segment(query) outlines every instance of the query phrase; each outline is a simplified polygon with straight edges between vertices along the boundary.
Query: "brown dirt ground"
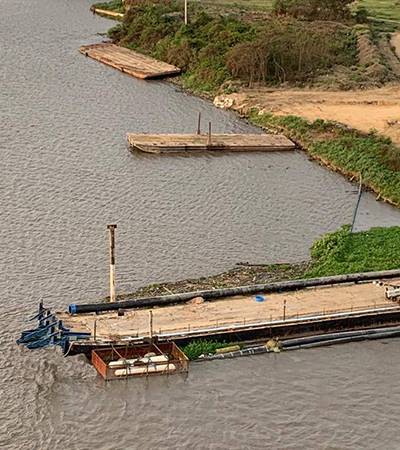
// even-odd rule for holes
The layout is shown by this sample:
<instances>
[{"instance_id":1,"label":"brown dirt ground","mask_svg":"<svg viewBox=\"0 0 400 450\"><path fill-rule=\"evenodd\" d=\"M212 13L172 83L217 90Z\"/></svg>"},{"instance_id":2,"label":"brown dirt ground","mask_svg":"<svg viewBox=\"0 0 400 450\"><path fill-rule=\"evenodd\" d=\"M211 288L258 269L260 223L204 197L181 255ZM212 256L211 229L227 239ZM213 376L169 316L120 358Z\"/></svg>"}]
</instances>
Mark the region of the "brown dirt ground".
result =
<instances>
[{"instance_id":1,"label":"brown dirt ground","mask_svg":"<svg viewBox=\"0 0 400 450\"><path fill-rule=\"evenodd\" d=\"M296 115L311 120L321 119L339 122L359 130L367 132L373 129L384 135L391 137L394 143L400 145L400 84L393 83L382 88L348 91L296 90L272 89L263 87L243 88L239 92L217 97L219 105L225 103L225 107L230 108L240 113L244 114L252 108L257 108L265 112L269 112L279 115ZM391 43L396 49L396 53L400 59L400 33L393 36Z\"/></svg>"},{"instance_id":2,"label":"brown dirt ground","mask_svg":"<svg viewBox=\"0 0 400 450\"><path fill-rule=\"evenodd\" d=\"M398 33L392 36L391 43L395 49L395 51L399 59L400 59L400 33Z\"/></svg>"},{"instance_id":3,"label":"brown dirt ground","mask_svg":"<svg viewBox=\"0 0 400 450\"><path fill-rule=\"evenodd\" d=\"M367 132L373 129L392 138L393 142L400 145L400 85L396 84L379 89L352 91L326 91L306 90L273 90L262 88L244 89L239 92L223 96L225 99L233 99L232 109L244 114L252 108L257 108L265 112L269 112L279 115L295 115L311 120L322 119L340 122L359 130Z\"/></svg>"}]
</instances>

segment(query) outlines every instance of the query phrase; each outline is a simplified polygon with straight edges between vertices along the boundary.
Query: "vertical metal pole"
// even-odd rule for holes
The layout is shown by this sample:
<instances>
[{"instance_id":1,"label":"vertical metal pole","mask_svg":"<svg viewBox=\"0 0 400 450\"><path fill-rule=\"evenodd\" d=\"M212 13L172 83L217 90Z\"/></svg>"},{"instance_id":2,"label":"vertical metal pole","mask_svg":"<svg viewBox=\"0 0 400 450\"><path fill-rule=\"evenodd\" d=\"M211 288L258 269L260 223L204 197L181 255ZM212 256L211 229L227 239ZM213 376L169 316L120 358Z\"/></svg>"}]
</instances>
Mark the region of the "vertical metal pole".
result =
<instances>
[{"instance_id":1,"label":"vertical metal pole","mask_svg":"<svg viewBox=\"0 0 400 450\"><path fill-rule=\"evenodd\" d=\"M149 328L150 346L150 351L152 351L153 343L153 313L150 309L149 314Z\"/></svg>"},{"instance_id":2,"label":"vertical metal pole","mask_svg":"<svg viewBox=\"0 0 400 450\"><path fill-rule=\"evenodd\" d=\"M117 225L108 225L107 228L109 229L109 233L110 257L110 302L114 302L115 300L115 230L117 227Z\"/></svg>"},{"instance_id":3,"label":"vertical metal pole","mask_svg":"<svg viewBox=\"0 0 400 450\"><path fill-rule=\"evenodd\" d=\"M199 113L198 116L198 120L197 135L200 135L201 133L201 113Z\"/></svg>"},{"instance_id":4,"label":"vertical metal pole","mask_svg":"<svg viewBox=\"0 0 400 450\"><path fill-rule=\"evenodd\" d=\"M283 313L283 319L285 322L286 316L286 300L284 300Z\"/></svg>"},{"instance_id":5,"label":"vertical metal pole","mask_svg":"<svg viewBox=\"0 0 400 450\"><path fill-rule=\"evenodd\" d=\"M208 141L207 145L211 145L212 141L211 140L211 122L209 122L209 126L208 137Z\"/></svg>"},{"instance_id":6,"label":"vertical metal pole","mask_svg":"<svg viewBox=\"0 0 400 450\"><path fill-rule=\"evenodd\" d=\"M355 223L358 210L361 198L362 192L362 174L360 174L360 181L359 188L358 197L356 205L353 216L352 224L350 230L350 234L354 232L353 231Z\"/></svg>"},{"instance_id":7,"label":"vertical metal pole","mask_svg":"<svg viewBox=\"0 0 400 450\"><path fill-rule=\"evenodd\" d=\"M187 0L184 0L184 22L186 26L188 23L188 9Z\"/></svg>"}]
</instances>

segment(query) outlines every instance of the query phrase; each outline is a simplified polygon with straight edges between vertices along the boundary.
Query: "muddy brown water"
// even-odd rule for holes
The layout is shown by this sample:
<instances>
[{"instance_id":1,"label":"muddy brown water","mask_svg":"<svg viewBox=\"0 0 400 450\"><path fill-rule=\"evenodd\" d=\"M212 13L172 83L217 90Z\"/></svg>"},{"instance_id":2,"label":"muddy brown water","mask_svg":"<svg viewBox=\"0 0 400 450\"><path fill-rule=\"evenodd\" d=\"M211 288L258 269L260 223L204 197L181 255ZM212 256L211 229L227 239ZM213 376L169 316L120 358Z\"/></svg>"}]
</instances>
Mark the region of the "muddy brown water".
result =
<instances>
[{"instance_id":1,"label":"muddy brown water","mask_svg":"<svg viewBox=\"0 0 400 450\"><path fill-rule=\"evenodd\" d=\"M0 268L0 449L8 449L254 449L258 448L399 449L397 433L399 351L398 340L366 343L223 362L193 364L188 378L177 376L105 384L83 358L63 358L57 349L36 352L17 347L14 342L41 296L52 309L64 309L69 302L101 298L107 294L107 223L117 223L117 263L119 292L127 292L143 284L218 273L233 266L238 261L267 262L304 260L314 239L350 220L356 197L356 186L310 161L301 153L211 155L160 157L129 152L124 132L194 132L198 112L213 123L214 132L257 132L230 113L213 108L210 103L184 94L168 83L139 81L78 54L77 46L101 41L100 35L114 23L90 14L88 0L2 0L0 7L0 118ZM400 212L365 194L357 223L358 228L399 224Z\"/></svg>"}]
</instances>

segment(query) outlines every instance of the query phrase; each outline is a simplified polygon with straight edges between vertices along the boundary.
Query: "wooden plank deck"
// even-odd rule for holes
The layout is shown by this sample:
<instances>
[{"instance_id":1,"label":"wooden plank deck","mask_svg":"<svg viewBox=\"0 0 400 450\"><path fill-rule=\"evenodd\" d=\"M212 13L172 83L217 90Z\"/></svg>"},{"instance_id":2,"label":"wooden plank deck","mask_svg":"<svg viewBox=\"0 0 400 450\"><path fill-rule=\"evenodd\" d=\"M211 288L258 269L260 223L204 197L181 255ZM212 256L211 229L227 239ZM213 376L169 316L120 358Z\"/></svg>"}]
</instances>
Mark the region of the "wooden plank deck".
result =
<instances>
[{"instance_id":1,"label":"wooden plank deck","mask_svg":"<svg viewBox=\"0 0 400 450\"><path fill-rule=\"evenodd\" d=\"M169 153L187 151L240 151L244 152L257 151L269 152L276 151L290 151L295 149L295 144L284 136L280 135L256 134L240 134L218 135L212 135L210 145L208 135L188 134L161 134L157 135L153 134L127 134L127 139L132 147L144 152L153 153Z\"/></svg>"},{"instance_id":2,"label":"wooden plank deck","mask_svg":"<svg viewBox=\"0 0 400 450\"><path fill-rule=\"evenodd\" d=\"M374 285L370 282L311 288L285 293L262 294L266 300L260 303L255 301L255 296L242 296L228 297L210 302L197 302L193 300L185 304L163 307L152 308L154 329L155 334L182 331L192 331L206 328L256 323L264 321L282 320L284 314L287 321L294 318L308 317L319 314L329 315L341 312L355 313L359 311L386 307L397 306L394 302L385 299L385 286ZM116 311L107 312L97 315L93 313L79 314L71 316L66 313L57 313L58 318L63 320L63 324L73 331L94 333L94 326L97 338L113 338L133 336L147 336L149 332L149 309L138 309L134 310L126 310L124 316L118 316ZM390 282L398 284L400 280L394 279Z\"/></svg>"},{"instance_id":3,"label":"wooden plank deck","mask_svg":"<svg viewBox=\"0 0 400 450\"><path fill-rule=\"evenodd\" d=\"M90 57L94 59L117 69L123 72L134 76L141 79L148 79L179 74L182 71L177 67L125 48L109 43L104 43L78 47L79 52L86 56Z\"/></svg>"}]
</instances>

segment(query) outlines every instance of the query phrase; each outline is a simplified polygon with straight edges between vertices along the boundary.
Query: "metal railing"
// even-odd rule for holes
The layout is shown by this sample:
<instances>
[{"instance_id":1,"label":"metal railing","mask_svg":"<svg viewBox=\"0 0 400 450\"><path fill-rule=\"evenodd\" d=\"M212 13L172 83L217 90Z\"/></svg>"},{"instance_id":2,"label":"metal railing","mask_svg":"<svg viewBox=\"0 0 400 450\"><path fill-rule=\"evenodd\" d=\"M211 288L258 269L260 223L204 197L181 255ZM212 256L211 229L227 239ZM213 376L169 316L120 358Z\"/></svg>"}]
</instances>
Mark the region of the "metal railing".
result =
<instances>
[{"instance_id":1,"label":"metal railing","mask_svg":"<svg viewBox=\"0 0 400 450\"><path fill-rule=\"evenodd\" d=\"M311 311L304 314L294 313L296 314L287 314L287 305L285 312L280 316L276 316L268 318L263 318L259 316L256 318L235 318L231 320L222 322L218 320L194 326L191 323L183 327L163 329L159 328L157 334L157 329L154 330L154 335L163 338L203 334L207 332L219 332L252 328L282 325L287 325L311 321L350 317L360 315L375 314L378 312L391 312L400 311L400 305L396 303L391 305L387 302L383 304L374 304L373 307L357 308L352 307L339 310L323 310ZM139 329L136 334L132 333L130 337L125 337L121 340L140 340L148 335L145 333L140 333Z\"/></svg>"}]
</instances>

